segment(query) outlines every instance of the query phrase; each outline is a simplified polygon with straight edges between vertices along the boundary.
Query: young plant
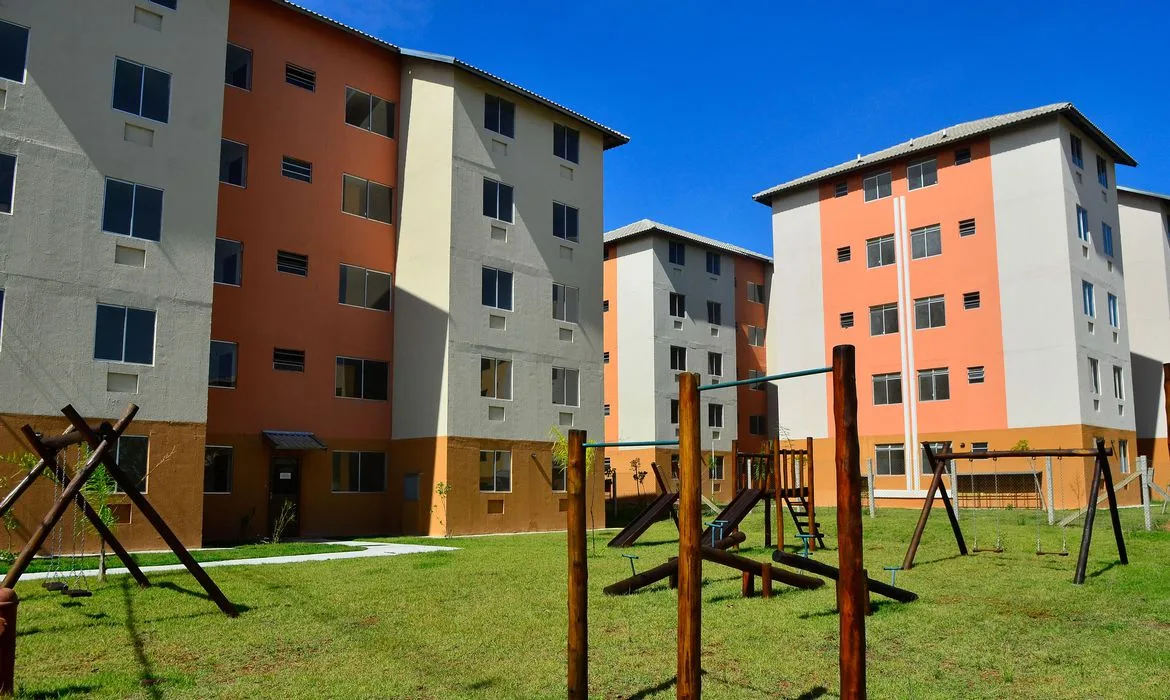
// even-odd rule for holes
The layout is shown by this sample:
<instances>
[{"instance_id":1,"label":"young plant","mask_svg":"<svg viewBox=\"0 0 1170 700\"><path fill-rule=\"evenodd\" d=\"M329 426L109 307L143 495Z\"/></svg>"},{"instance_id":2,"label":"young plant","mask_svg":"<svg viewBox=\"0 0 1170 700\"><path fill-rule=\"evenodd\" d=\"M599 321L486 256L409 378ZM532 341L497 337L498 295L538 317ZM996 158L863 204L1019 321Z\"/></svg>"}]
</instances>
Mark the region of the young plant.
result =
<instances>
[{"instance_id":1,"label":"young plant","mask_svg":"<svg viewBox=\"0 0 1170 700\"><path fill-rule=\"evenodd\" d=\"M435 517L443 531L443 537L450 537L450 533L446 523L448 497L452 489L451 483L443 482L436 483L436 492L441 502L441 513ZM432 513L440 508L440 504L432 505Z\"/></svg>"}]
</instances>

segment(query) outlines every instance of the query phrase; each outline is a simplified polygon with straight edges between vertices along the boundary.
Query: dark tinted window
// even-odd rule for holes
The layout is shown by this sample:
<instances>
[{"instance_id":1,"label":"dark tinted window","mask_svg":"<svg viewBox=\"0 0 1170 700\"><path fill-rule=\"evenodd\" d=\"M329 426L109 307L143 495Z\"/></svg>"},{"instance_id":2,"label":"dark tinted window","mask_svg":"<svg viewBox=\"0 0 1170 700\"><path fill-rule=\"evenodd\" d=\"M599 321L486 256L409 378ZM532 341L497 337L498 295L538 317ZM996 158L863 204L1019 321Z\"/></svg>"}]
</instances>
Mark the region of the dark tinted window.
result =
<instances>
[{"instance_id":1,"label":"dark tinted window","mask_svg":"<svg viewBox=\"0 0 1170 700\"><path fill-rule=\"evenodd\" d=\"M99 304L97 308L94 359L121 361L132 363L149 364L153 362L155 319L155 311L103 305Z\"/></svg>"},{"instance_id":2,"label":"dark tinted window","mask_svg":"<svg viewBox=\"0 0 1170 700\"><path fill-rule=\"evenodd\" d=\"M211 340L210 345L209 368L209 378L208 385L212 387L232 388L236 387L237 359L237 343Z\"/></svg>"},{"instance_id":3,"label":"dark tinted window","mask_svg":"<svg viewBox=\"0 0 1170 700\"><path fill-rule=\"evenodd\" d=\"M225 84L247 90L251 90L252 70L252 52L248 49L231 44L227 44L225 70Z\"/></svg>"},{"instance_id":4,"label":"dark tinted window","mask_svg":"<svg viewBox=\"0 0 1170 700\"><path fill-rule=\"evenodd\" d=\"M163 209L163 191L141 185L135 185L134 192L134 210L131 236L156 241L160 240Z\"/></svg>"},{"instance_id":5,"label":"dark tinted window","mask_svg":"<svg viewBox=\"0 0 1170 700\"><path fill-rule=\"evenodd\" d=\"M221 143L220 168L219 182L246 187L248 146L240 143L223 139Z\"/></svg>"},{"instance_id":6,"label":"dark tinted window","mask_svg":"<svg viewBox=\"0 0 1170 700\"><path fill-rule=\"evenodd\" d=\"M390 187L350 175L343 175L343 211L355 215L389 224L392 223L393 199L393 191Z\"/></svg>"},{"instance_id":7,"label":"dark tinted window","mask_svg":"<svg viewBox=\"0 0 1170 700\"><path fill-rule=\"evenodd\" d=\"M178 0L149 0L155 4L163 6L173 10L177 9L177 4Z\"/></svg>"},{"instance_id":8,"label":"dark tinted window","mask_svg":"<svg viewBox=\"0 0 1170 700\"><path fill-rule=\"evenodd\" d=\"M340 269L339 302L343 304L358 306L382 310L390 310L390 300L391 275L353 266L341 264Z\"/></svg>"},{"instance_id":9,"label":"dark tinted window","mask_svg":"<svg viewBox=\"0 0 1170 700\"><path fill-rule=\"evenodd\" d=\"M553 150L555 155L564 159L575 163L579 162L579 131L559 124L554 124L554 143Z\"/></svg>"},{"instance_id":10,"label":"dark tinted window","mask_svg":"<svg viewBox=\"0 0 1170 700\"><path fill-rule=\"evenodd\" d=\"M0 21L0 78L6 79L18 82L24 83L29 35L29 29L8 22Z\"/></svg>"},{"instance_id":11,"label":"dark tinted window","mask_svg":"<svg viewBox=\"0 0 1170 700\"><path fill-rule=\"evenodd\" d=\"M119 58L116 61L113 91L113 108L164 123L168 121L171 78L170 74Z\"/></svg>"},{"instance_id":12,"label":"dark tinted window","mask_svg":"<svg viewBox=\"0 0 1170 700\"><path fill-rule=\"evenodd\" d=\"M0 212L11 213L13 204L15 179L15 172L17 160L15 155L0 153Z\"/></svg>"},{"instance_id":13,"label":"dark tinted window","mask_svg":"<svg viewBox=\"0 0 1170 700\"><path fill-rule=\"evenodd\" d=\"M126 324L125 362L151 364L153 360L155 321L155 311L132 309L127 309Z\"/></svg>"},{"instance_id":14,"label":"dark tinted window","mask_svg":"<svg viewBox=\"0 0 1170 700\"><path fill-rule=\"evenodd\" d=\"M393 127L393 103L373 95L351 88L346 88L346 123L387 137L392 137Z\"/></svg>"},{"instance_id":15,"label":"dark tinted window","mask_svg":"<svg viewBox=\"0 0 1170 700\"><path fill-rule=\"evenodd\" d=\"M111 179L107 179L103 215L103 231L149 240L159 241L161 237L163 206L163 191L145 186Z\"/></svg>"},{"instance_id":16,"label":"dark tinted window","mask_svg":"<svg viewBox=\"0 0 1170 700\"><path fill-rule=\"evenodd\" d=\"M388 400L388 362L364 361L363 398L373 400Z\"/></svg>"},{"instance_id":17,"label":"dark tinted window","mask_svg":"<svg viewBox=\"0 0 1170 700\"><path fill-rule=\"evenodd\" d=\"M140 108L142 72L144 68L140 65L118 59L115 66L113 90L113 107L116 109L137 114Z\"/></svg>"},{"instance_id":18,"label":"dark tinted window","mask_svg":"<svg viewBox=\"0 0 1170 700\"><path fill-rule=\"evenodd\" d=\"M240 242L217 238L215 245L215 255L214 282L223 284L240 285L242 278L242 246Z\"/></svg>"},{"instance_id":19,"label":"dark tinted window","mask_svg":"<svg viewBox=\"0 0 1170 700\"><path fill-rule=\"evenodd\" d=\"M278 271L301 276L307 276L309 260L308 256L291 252L277 250L276 266Z\"/></svg>"},{"instance_id":20,"label":"dark tinted window","mask_svg":"<svg viewBox=\"0 0 1170 700\"><path fill-rule=\"evenodd\" d=\"M578 241L579 210L575 208L561 203L553 202L553 236L572 241Z\"/></svg>"},{"instance_id":21,"label":"dark tinted window","mask_svg":"<svg viewBox=\"0 0 1170 700\"><path fill-rule=\"evenodd\" d=\"M370 182L367 196L368 204L368 218L388 224L392 223L393 196L391 188L374 182Z\"/></svg>"},{"instance_id":22,"label":"dark tinted window","mask_svg":"<svg viewBox=\"0 0 1170 700\"><path fill-rule=\"evenodd\" d=\"M94 359L120 361L122 358L122 352L125 329L125 308L101 305L97 306Z\"/></svg>"},{"instance_id":23,"label":"dark tinted window","mask_svg":"<svg viewBox=\"0 0 1170 700\"><path fill-rule=\"evenodd\" d=\"M510 137L514 137L514 119L515 105L509 101L490 95L485 95L485 112L484 125L486 129Z\"/></svg>"},{"instance_id":24,"label":"dark tinted window","mask_svg":"<svg viewBox=\"0 0 1170 700\"><path fill-rule=\"evenodd\" d=\"M205 466L204 493L230 493L232 489L233 451L232 447L205 446Z\"/></svg>"},{"instance_id":25,"label":"dark tinted window","mask_svg":"<svg viewBox=\"0 0 1170 700\"><path fill-rule=\"evenodd\" d=\"M289 63L286 66L286 82L309 91L315 91L315 71Z\"/></svg>"},{"instance_id":26,"label":"dark tinted window","mask_svg":"<svg viewBox=\"0 0 1170 700\"><path fill-rule=\"evenodd\" d=\"M358 359L338 357L337 360L335 378L335 393L337 397L360 398L362 379L362 361Z\"/></svg>"},{"instance_id":27,"label":"dark tinted window","mask_svg":"<svg viewBox=\"0 0 1170 700\"><path fill-rule=\"evenodd\" d=\"M147 489L147 481L149 442L148 437L123 435L117 442L116 459L119 468L140 491L145 493ZM121 492L120 488L115 486L114 491Z\"/></svg>"},{"instance_id":28,"label":"dark tinted window","mask_svg":"<svg viewBox=\"0 0 1170 700\"><path fill-rule=\"evenodd\" d=\"M513 187L496 181L485 178L483 188L483 211L484 215L509 223L513 223Z\"/></svg>"}]
</instances>

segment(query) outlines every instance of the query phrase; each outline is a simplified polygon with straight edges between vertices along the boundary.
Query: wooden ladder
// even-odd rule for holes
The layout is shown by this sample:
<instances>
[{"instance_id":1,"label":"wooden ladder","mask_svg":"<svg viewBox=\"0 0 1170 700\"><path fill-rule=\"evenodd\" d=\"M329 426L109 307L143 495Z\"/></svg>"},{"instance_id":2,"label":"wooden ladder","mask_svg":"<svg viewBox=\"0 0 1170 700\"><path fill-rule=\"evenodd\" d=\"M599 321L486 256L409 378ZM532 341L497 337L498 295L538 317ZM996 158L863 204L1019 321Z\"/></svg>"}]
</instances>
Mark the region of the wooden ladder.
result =
<instances>
[{"instance_id":1,"label":"wooden ladder","mask_svg":"<svg viewBox=\"0 0 1170 700\"><path fill-rule=\"evenodd\" d=\"M798 530L799 534L808 534L809 526L808 520L809 516L808 504L803 495L797 495L795 496L785 496L784 500ZM820 548L825 548L824 539L819 527L817 527L815 533L815 538Z\"/></svg>"}]
</instances>

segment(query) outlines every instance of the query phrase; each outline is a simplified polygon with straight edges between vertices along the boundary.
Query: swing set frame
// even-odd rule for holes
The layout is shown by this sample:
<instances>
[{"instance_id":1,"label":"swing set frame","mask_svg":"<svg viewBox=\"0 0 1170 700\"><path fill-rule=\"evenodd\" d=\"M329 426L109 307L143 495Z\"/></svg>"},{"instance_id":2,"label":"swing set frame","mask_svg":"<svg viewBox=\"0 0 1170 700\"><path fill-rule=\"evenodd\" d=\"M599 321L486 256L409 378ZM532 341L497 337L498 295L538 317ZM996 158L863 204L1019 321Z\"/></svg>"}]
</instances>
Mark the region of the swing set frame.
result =
<instances>
[{"instance_id":1,"label":"swing set frame","mask_svg":"<svg viewBox=\"0 0 1170 700\"><path fill-rule=\"evenodd\" d=\"M1094 458L1094 467L1092 485L1087 496L1087 504L1083 533L1073 582L1078 585L1084 583L1093 527L1102 485L1105 490L1120 563L1128 564L1127 552L1121 528L1115 489L1108 458L1114 454L1112 448L1106 446L1103 439L1097 439L1094 449L1066 449L963 452L944 452L935 455L928 442L921 445L932 470L932 477L921 512L902 565L905 570L911 569L937 493L944 505L961 556L969 553L952 503L942 479L948 461L957 459L980 460L1006 458L1073 457Z\"/></svg>"}]
</instances>

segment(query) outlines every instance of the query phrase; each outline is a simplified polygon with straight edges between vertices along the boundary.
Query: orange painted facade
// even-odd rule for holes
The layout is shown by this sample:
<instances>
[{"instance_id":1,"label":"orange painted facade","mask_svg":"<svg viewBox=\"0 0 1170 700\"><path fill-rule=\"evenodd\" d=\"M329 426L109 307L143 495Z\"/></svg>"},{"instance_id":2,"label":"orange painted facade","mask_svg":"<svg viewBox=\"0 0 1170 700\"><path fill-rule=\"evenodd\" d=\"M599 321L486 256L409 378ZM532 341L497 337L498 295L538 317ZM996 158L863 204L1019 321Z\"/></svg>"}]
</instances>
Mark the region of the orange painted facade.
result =
<instances>
[{"instance_id":1,"label":"orange painted facade","mask_svg":"<svg viewBox=\"0 0 1170 700\"><path fill-rule=\"evenodd\" d=\"M761 260L740 256L734 256L735 279L736 379L746 378L753 369L763 375L767 375L767 358L766 347L750 345L747 327L752 326L765 329L765 342L768 342L767 329L767 304L750 301L748 295L748 282L767 288L768 266ZM768 400L766 391L751 388L751 384L737 387L737 423L738 427L737 448L740 452L759 452L768 435L753 435L750 430L750 420L752 416L763 416L765 432L767 432Z\"/></svg>"},{"instance_id":2,"label":"orange painted facade","mask_svg":"<svg viewBox=\"0 0 1170 700\"><path fill-rule=\"evenodd\" d=\"M233 492L205 496L207 540L246 539L267 534L272 451L260 436L263 430L312 431L331 451L289 453L300 460L300 498L297 534L360 535L400 531L395 505L401 500L402 482L389 473L381 493L332 493L332 449L389 452L391 402L335 397L335 369L337 356L391 362L393 346L393 313L338 303L339 265L346 264L387 273L394 273L396 227L342 212L342 176L348 174L391 186L397 197L398 142L345 123L346 86L399 103L399 56L369 42L267 0L233 0L229 24L228 41L253 51L252 90L225 86L223 137L249 146L246 188L221 183L217 236L244 244L241 286L215 285L211 339L238 343L238 380L235 389L209 388L207 443L234 447ZM273 366L273 348L304 350L305 372L276 371ZM277 250L308 256L308 277L276 271ZM281 176L283 155L313 163L311 184ZM314 92L285 82L286 62L316 71Z\"/></svg>"}]
</instances>

